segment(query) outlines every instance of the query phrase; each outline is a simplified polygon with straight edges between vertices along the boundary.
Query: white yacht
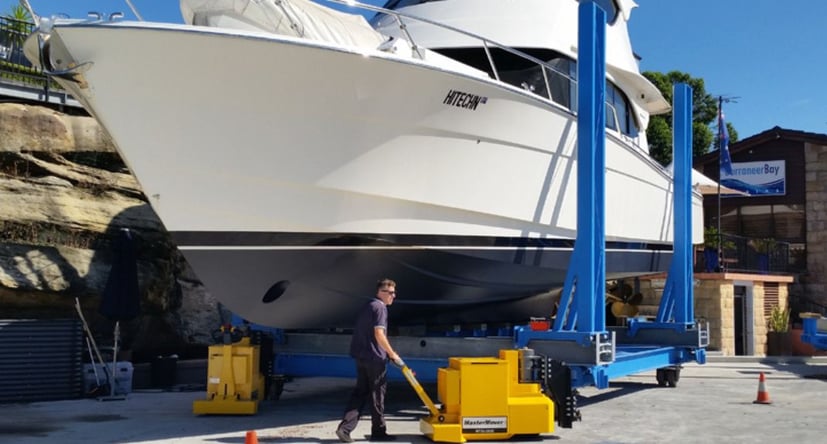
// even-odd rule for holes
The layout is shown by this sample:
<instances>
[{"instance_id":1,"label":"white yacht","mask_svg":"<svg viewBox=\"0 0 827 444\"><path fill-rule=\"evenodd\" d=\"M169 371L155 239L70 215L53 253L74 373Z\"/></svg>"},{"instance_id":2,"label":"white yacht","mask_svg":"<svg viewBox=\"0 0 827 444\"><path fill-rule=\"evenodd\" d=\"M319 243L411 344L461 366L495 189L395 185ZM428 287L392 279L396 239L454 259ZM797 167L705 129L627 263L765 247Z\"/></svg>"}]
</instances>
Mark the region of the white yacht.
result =
<instances>
[{"instance_id":1,"label":"white yacht","mask_svg":"<svg viewBox=\"0 0 827 444\"><path fill-rule=\"evenodd\" d=\"M363 17L329 10L307 0L181 0L185 24L95 20L47 20L27 44L27 55L56 77L106 129L179 248L208 289L231 310L252 322L283 328L349 328L362 300L374 296L376 280L387 276L398 282L399 295L390 313L394 325L521 322L550 313L569 264L576 227L576 118L577 0L392 0ZM667 270L672 256L672 175L649 157L645 131L650 115L670 109L658 90L640 74L626 28L634 4L629 0L598 1L608 11L606 102L606 269L609 280ZM693 237L701 239L701 199L693 198Z\"/></svg>"}]
</instances>

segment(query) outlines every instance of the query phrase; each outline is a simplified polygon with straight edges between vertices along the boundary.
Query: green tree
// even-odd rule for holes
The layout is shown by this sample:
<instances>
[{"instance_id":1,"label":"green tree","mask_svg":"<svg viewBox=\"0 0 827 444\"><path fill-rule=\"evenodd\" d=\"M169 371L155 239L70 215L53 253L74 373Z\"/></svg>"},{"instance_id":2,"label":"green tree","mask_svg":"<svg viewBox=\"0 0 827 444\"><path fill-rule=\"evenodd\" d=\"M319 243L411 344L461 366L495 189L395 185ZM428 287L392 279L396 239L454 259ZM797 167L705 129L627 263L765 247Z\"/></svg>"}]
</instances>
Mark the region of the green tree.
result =
<instances>
[{"instance_id":1,"label":"green tree","mask_svg":"<svg viewBox=\"0 0 827 444\"><path fill-rule=\"evenodd\" d=\"M647 71L642 74L653 83L670 103L672 102L672 87L675 82L687 83L693 90L693 157L705 154L713 148L718 149L712 144L717 143L717 128L718 98L707 93L705 89L704 80L679 71L665 73ZM650 148L650 155L664 166L672 161L672 112L651 117L646 133ZM728 121L727 128L731 144L737 141L738 134Z\"/></svg>"},{"instance_id":2,"label":"green tree","mask_svg":"<svg viewBox=\"0 0 827 444\"><path fill-rule=\"evenodd\" d=\"M29 12L26 8L19 4L11 7L8 13L5 14L6 17L19 22L32 23L32 18Z\"/></svg>"},{"instance_id":3,"label":"green tree","mask_svg":"<svg viewBox=\"0 0 827 444\"><path fill-rule=\"evenodd\" d=\"M27 9L20 4L11 7L10 11L5 15L6 19L0 28L0 44L4 44L9 45L12 50L22 46L30 30L30 26L32 19Z\"/></svg>"}]
</instances>

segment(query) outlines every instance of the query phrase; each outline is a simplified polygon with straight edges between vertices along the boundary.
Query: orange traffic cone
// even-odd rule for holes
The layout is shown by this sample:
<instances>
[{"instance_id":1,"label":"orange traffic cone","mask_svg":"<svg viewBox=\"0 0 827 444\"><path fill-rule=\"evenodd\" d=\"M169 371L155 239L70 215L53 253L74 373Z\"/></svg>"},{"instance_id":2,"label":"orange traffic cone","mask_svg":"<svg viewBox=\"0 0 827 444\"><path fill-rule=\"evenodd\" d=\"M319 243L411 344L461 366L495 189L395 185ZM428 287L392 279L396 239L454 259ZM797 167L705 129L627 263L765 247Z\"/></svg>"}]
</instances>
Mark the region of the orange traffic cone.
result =
<instances>
[{"instance_id":1,"label":"orange traffic cone","mask_svg":"<svg viewBox=\"0 0 827 444\"><path fill-rule=\"evenodd\" d=\"M246 433L245 444L258 444L257 433L254 431L249 431Z\"/></svg>"},{"instance_id":2,"label":"orange traffic cone","mask_svg":"<svg viewBox=\"0 0 827 444\"><path fill-rule=\"evenodd\" d=\"M757 398L754 402L756 404L771 404L769 394L766 388L765 381L765 376L763 372L761 372L759 378L759 385L758 389Z\"/></svg>"}]
</instances>

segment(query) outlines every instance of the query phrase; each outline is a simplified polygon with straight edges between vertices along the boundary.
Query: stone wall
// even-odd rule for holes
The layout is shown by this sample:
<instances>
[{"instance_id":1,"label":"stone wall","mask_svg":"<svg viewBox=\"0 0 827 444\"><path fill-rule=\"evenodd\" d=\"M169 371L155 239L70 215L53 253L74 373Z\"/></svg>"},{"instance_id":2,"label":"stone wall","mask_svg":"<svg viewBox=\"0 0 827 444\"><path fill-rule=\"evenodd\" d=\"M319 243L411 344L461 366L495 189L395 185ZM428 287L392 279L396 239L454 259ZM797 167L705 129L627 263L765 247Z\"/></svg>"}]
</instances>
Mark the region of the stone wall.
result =
<instances>
[{"instance_id":1,"label":"stone wall","mask_svg":"<svg viewBox=\"0 0 827 444\"><path fill-rule=\"evenodd\" d=\"M808 272L802 279L805 295L810 299L827 306L827 146L809 143L805 145L805 166L807 245L807 268Z\"/></svg>"},{"instance_id":2,"label":"stone wall","mask_svg":"<svg viewBox=\"0 0 827 444\"><path fill-rule=\"evenodd\" d=\"M764 281L779 282L779 303L783 306L788 306L789 294L787 286L793 279L788 277L724 273L698 273L694 275L695 285L693 290L695 302L694 308L696 320L709 322L710 342L708 350L719 351L725 356L735 356L735 328L734 319L735 299L734 284L741 282L752 282L753 318L745 321L752 323L753 338L752 347L753 355L766 356L767 326L768 319L764 312ZM659 275L640 280L640 289L643 296L643 306L654 307L659 305L665 284L665 278Z\"/></svg>"}]
</instances>

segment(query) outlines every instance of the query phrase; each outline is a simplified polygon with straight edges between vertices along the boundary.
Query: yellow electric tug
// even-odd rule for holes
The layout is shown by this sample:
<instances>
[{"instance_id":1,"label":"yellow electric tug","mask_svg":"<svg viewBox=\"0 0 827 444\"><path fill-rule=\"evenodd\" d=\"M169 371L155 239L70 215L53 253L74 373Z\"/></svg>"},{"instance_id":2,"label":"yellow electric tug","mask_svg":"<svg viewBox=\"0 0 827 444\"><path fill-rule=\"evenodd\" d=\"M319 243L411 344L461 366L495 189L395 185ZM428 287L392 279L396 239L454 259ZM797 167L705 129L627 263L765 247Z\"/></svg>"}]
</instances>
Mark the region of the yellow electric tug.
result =
<instances>
[{"instance_id":1,"label":"yellow electric tug","mask_svg":"<svg viewBox=\"0 0 827 444\"><path fill-rule=\"evenodd\" d=\"M439 368L437 377L438 397L442 404L438 409L416 379L411 369L404 365L402 373L428 408L429 416L420 420L420 431L435 442L460 443L473 440L504 440L519 435L536 435L554 432L554 405L551 399L543 393L539 383L521 381L521 370L529 367L521 362L531 354L531 350L500 350L499 357L450 357L448 368Z\"/></svg>"},{"instance_id":2,"label":"yellow electric tug","mask_svg":"<svg viewBox=\"0 0 827 444\"><path fill-rule=\"evenodd\" d=\"M197 415L217 414L234 415L251 415L257 413L258 403L265 397L265 378L260 369L260 345L254 344L249 336L243 336L233 328L224 327L219 331L224 338L221 344L209 346L207 393L206 399L193 401L193 413Z\"/></svg>"}]
</instances>

